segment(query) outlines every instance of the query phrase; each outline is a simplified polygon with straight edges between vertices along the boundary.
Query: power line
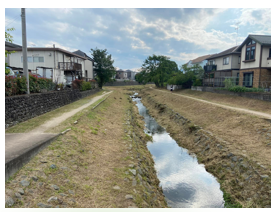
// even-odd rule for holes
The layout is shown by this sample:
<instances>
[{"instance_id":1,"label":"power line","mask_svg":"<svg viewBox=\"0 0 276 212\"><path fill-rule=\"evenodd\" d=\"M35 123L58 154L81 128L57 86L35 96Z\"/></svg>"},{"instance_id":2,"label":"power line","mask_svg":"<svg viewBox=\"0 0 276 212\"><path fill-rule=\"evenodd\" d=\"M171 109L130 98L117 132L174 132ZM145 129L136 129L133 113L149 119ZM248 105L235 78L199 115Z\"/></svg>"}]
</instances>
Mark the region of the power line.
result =
<instances>
[{"instance_id":1,"label":"power line","mask_svg":"<svg viewBox=\"0 0 276 212\"><path fill-rule=\"evenodd\" d=\"M5 27L6 28L12 23L19 18L20 18L20 14L19 16L18 14L12 18L14 19L10 21Z\"/></svg>"}]
</instances>

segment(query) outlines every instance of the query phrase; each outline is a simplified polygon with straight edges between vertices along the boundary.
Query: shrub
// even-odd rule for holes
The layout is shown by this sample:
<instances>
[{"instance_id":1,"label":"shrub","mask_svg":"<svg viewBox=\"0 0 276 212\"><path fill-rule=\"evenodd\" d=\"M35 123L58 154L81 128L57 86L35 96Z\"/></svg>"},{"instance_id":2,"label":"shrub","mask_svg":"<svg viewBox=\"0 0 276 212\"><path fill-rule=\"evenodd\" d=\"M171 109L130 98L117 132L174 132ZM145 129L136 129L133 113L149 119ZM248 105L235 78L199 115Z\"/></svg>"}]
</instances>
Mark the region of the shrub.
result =
<instances>
[{"instance_id":1,"label":"shrub","mask_svg":"<svg viewBox=\"0 0 276 212\"><path fill-rule=\"evenodd\" d=\"M82 84L83 80L75 79L76 80L72 81L72 88L75 89L79 89L80 91L81 87L81 82Z\"/></svg>"},{"instance_id":2,"label":"shrub","mask_svg":"<svg viewBox=\"0 0 276 212\"><path fill-rule=\"evenodd\" d=\"M226 90L228 90L234 92L262 92L266 91L262 88L250 88L238 86L234 86L232 87Z\"/></svg>"},{"instance_id":3,"label":"shrub","mask_svg":"<svg viewBox=\"0 0 276 212\"><path fill-rule=\"evenodd\" d=\"M81 91L90 90L92 89L91 83L89 82L85 82L84 80L81 84L81 90L80 88Z\"/></svg>"},{"instance_id":4,"label":"shrub","mask_svg":"<svg viewBox=\"0 0 276 212\"><path fill-rule=\"evenodd\" d=\"M202 86L202 80L201 79L197 79L193 82L193 86Z\"/></svg>"},{"instance_id":5,"label":"shrub","mask_svg":"<svg viewBox=\"0 0 276 212\"><path fill-rule=\"evenodd\" d=\"M29 87L30 93L36 93L40 91L40 88L38 82L38 77L35 75L29 74Z\"/></svg>"},{"instance_id":6,"label":"shrub","mask_svg":"<svg viewBox=\"0 0 276 212\"><path fill-rule=\"evenodd\" d=\"M9 96L16 95L17 88L16 77L12 76L5 76L5 96Z\"/></svg>"},{"instance_id":7,"label":"shrub","mask_svg":"<svg viewBox=\"0 0 276 212\"><path fill-rule=\"evenodd\" d=\"M226 89L228 89L235 86L235 79L231 78L226 78L228 79L225 79L223 83L224 83Z\"/></svg>"},{"instance_id":8,"label":"shrub","mask_svg":"<svg viewBox=\"0 0 276 212\"><path fill-rule=\"evenodd\" d=\"M17 87L16 94L26 94L27 92L27 86L26 77L24 76L18 76L16 79Z\"/></svg>"}]
</instances>

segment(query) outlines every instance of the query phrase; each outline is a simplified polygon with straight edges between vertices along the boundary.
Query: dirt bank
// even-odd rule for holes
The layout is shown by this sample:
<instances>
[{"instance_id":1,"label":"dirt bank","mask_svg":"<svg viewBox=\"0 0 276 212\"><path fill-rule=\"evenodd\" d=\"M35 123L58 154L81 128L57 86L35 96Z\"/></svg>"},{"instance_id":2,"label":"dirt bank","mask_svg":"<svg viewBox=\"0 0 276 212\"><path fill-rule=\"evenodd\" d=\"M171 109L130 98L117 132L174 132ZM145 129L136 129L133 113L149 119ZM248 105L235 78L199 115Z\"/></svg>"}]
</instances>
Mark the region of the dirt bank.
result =
<instances>
[{"instance_id":1,"label":"dirt bank","mask_svg":"<svg viewBox=\"0 0 276 212\"><path fill-rule=\"evenodd\" d=\"M73 120L68 125L72 130L61 136L54 142L38 154L6 183L5 189L6 207L25 208L35 208L39 207L44 208L111 208L146 207L166 207L166 203L154 169L154 163L148 150L145 143L146 138L142 127L136 117L137 113L133 108L135 107L123 90L116 88L109 98L98 107L93 110L89 109L81 117L75 125ZM63 122L62 128L66 127Z\"/></svg>"},{"instance_id":2,"label":"dirt bank","mask_svg":"<svg viewBox=\"0 0 276 212\"><path fill-rule=\"evenodd\" d=\"M212 130L212 127L205 127L200 126L199 115L203 116L202 111L198 110L203 108L203 106L196 107L191 101L181 102L176 98L168 95L163 96L151 90L147 90L139 91L139 95L142 96L142 102L149 110L151 114L161 126L165 127L172 137L177 141L179 145L189 150L190 154L196 154L199 162L204 164L207 171L213 174L219 181L224 192L224 196L227 207L239 207L240 204L244 207L271 207L271 183L270 160L270 156L263 156L268 160L262 160L262 162L254 157L248 148L245 152L243 145L240 151L236 145L240 145L239 144L217 134L218 126ZM222 128L227 123L227 119L232 120L235 115L239 117L244 121L249 121L239 113L231 114L226 110ZM211 116L212 110L207 107L205 111L210 113L201 118L203 123L208 124L204 118ZM212 114L217 118L222 118L214 113L221 114L220 110L216 108ZM262 120L253 119L259 124ZM184 110L178 105L182 102ZM188 117L182 114L188 114L190 111L191 115ZM257 149L254 151L264 151L261 149ZM191 117L195 117L196 125L193 119ZM214 126L209 120L209 125ZM190 109L186 109L188 104ZM249 140L251 135L247 135ZM254 144L249 148L254 148ZM255 148L260 148L256 144ZM176 107L173 104L177 102ZM267 162L265 166L263 162ZM236 152L234 150L236 146Z\"/></svg>"}]
</instances>

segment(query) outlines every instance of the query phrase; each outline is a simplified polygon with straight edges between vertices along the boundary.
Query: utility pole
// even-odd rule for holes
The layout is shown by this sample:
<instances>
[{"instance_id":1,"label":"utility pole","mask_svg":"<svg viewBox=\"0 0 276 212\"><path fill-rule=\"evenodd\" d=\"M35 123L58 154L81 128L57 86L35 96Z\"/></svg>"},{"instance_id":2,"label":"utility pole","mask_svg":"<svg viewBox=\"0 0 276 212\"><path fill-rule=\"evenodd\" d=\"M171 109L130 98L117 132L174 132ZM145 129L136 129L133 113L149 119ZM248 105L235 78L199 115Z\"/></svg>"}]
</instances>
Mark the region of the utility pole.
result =
<instances>
[{"instance_id":1,"label":"utility pole","mask_svg":"<svg viewBox=\"0 0 276 212\"><path fill-rule=\"evenodd\" d=\"M27 52L27 47L26 30L26 25L25 12L25 8L21 8L21 12L22 28L22 45L23 61L23 72L26 78L27 82L27 94L30 94L29 87L29 78L28 69Z\"/></svg>"}]
</instances>

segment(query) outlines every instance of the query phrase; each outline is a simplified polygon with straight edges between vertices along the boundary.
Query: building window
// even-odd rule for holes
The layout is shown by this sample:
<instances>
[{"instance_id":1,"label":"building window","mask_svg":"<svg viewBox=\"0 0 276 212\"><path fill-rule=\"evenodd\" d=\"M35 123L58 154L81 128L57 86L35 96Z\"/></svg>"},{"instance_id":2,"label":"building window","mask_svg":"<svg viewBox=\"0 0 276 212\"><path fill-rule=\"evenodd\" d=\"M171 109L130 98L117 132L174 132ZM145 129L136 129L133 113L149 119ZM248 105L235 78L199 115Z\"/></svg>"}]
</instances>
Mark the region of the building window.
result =
<instances>
[{"instance_id":1,"label":"building window","mask_svg":"<svg viewBox=\"0 0 276 212\"><path fill-rule=\"evenodd\" d=\"M34 57L28 56L27 59L28 63L39 62L44 62L44 57ZM21 62L23 62L23 56L21 56Z\"/></svg>"},{"instance_id":2,"label":"building window","mask_svg":"<svg viewBox=\"0 0 276 212\"><path fill-rule=\"evenodd\" d=\"M253 72L251 73L244 73L243 80L243 86L248 87L252 87L253 85Z\"/></svg>"},{"instance_id":3,"label":"building window","mask_svg":"<svg viewBox=\"0 0 276 212\"><path fill-rule=\"evenodd\" d=\"M250 40L247 44L246 49L245 60L254 60L255 58L255 52L256 46L256 42L252 40Z\"/></svg>"},{"instance_id":4,"label":"building window","mask_svg":"<svg viewBox=\"0 0 276 212\"><path fill-rule=\"evenodd\" d=\"M228 65L229 63L229 57L225 57L224 59L223 57L223 65Z\"/></svg>"},{"instance_id":5,"label":"building window","mask_svg":"<svg viewBox=\"0 0 276 212\"><path fill-rule=\"evenodd\" d=\"M209 65L214 65L214 61L212 60L210 60L209 63Z\"/></svg>"},{"instance_id":6,"label":"building window","mask_svg":"<svg viewBox=\"0 0 276 212\"><path fill-rule=\"evenodd\" d=\"M44 62L44 57L33 57L33 62Z\"/></svg>"},{"instance_id":7,"label":"building window","mask_svg":"<svg viewBox=\"0 0 276 212\"><path fill-rule=\"evenodd\" d=\"M241 56L239 56L238 60L238 64L240 64L241 60Z\"/></svg>"},{"instance_id":8,"label":"building window","mask_svg":"<svg viewBox=\"0 0 276 212\"><path fill-rule=\"evenodd\" d=\"M269 58L271 58L271 47L269 50Z\"/></svg>"}]
</instances>

